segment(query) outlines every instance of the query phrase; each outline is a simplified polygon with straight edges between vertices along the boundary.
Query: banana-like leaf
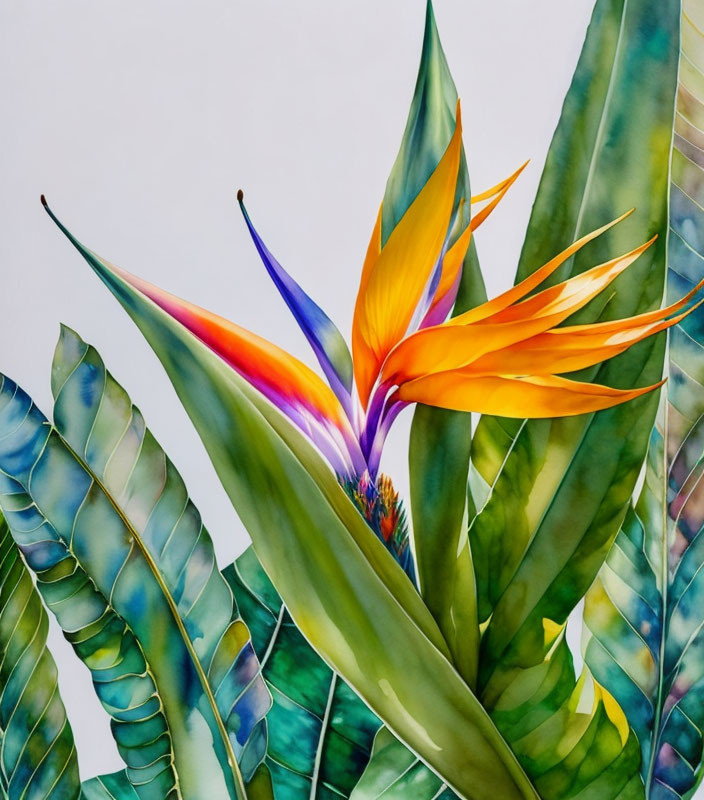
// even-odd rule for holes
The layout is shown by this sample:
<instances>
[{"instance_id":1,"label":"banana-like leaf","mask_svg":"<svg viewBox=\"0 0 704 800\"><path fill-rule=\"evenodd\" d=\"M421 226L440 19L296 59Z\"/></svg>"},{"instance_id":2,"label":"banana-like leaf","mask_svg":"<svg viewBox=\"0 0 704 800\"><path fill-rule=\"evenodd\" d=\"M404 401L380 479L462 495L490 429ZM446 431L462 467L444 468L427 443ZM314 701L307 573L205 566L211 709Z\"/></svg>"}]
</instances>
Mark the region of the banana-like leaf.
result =
<instances>
[{"instance_id":1,"label":"banana-like leaf","mask_svg":"<svg viewBox=\"0 0 704 800\"><path fill-rule=\"evenodd\" d=\"M610 689L623 708L639 738L643 753L643 774L649 798L661 800L686 797L701 779L704 720L704 377L704 311L698 309L670 331L665 398L651 440L645 484L636 507L630 511L585 606L585 658L597 678ZM704 13L701 4L687 0L683 3L681 55L672 158L668 260L668 296L678 296L704 277Z\"/></svg>"},{"instance_id":2,"label":"banana-like leaf","mask_svg":"<svg viewBox=\"0 0 704 800\"><path fill-rule=\"evenodd\" d=\"M5 377L0 385L0 427L7 433L0 443L0 500L14 537L37 576L40 591L81 658L90 669L98 695L112 717L113 733L128 768L126 773L140 798L245 798L244 785L265 754L265 714L271 704L244 622L233 618L233 597L215 562L212 545L178 475L145 426L140 413L107 371L95 351L64 327L52 369L56 428L50 424L22 390Z\"/></svg>"},{"instance_id":3,"label":"banana-like leaf","mask_svg":"<svg viewBox=\"0 0 704 800\"><path fill-rule=\"evenodd\" d=\"M12 800L23 798L35 800L78 800L81 790L73 736L59 692L56 665L47 647L48 619L43 604L4 519L0 515L0 796ZM0 440L5 432L0 427Z\"/></svg>"},{"instance_id":4,"label":"banana-like leaf","mask_svg":"<svg viewBox=\"0 0 704 800\"><path fill-rule=\"evenodd\" d=\"M476 615L474 578L467 544L461 546L471 443L471 420L469 414L427 407L417 407L411 431L409 457L414 549L421 593L447 640L455 662L464 678L474 687L476 679L479 632ZM425 31L418 78L400 150L388 180L383 203L382 236L387 237L436 167L449 142L455 127L457 92L440 42L432 5L428 0ZM461 312L487 298L473 240L464 263L456 312ZM463 200L466 215L471 193L466 160L463 152L458 181L456 207Z\"/></svg>"},{"instance_id":5,"label":"banana-like leaf","mask_svg":"<svg viewBox=\"0 0 704 800\"><path fill-rule=\"evenodd\" d=\"M461 795L473 800L496 792L507 799L535 797L535 791L482 706L452 665L445 641L412 584L356 510L319 454L271 405L194 336L126 282L108 264L73 240L84 256L136 322L162 362L207 449L224 486L251 535L258 556L302 634L401 740L416 752Z\"/></svg>"},{"instance_id":6,"label":"banana-like leaf","mask_svg":"<svg viewBox=\"0 0 704 800\"><path fill-rule=\"evenodd\" d=\"M368 767L351 796L351 800L416 800L453 800L457 796L412 753L389 732L386 728L382 728L375 737L371 759Z\"/></svg>"},{"instance_id":7,"label":"banana-like leaf","mask_svg":"<svg viewBox=\"0 0 704 800\"><path fill-rule=\"evenodd\" d=\"M380 721L314 651L296 628L273 585L259 563L251 547L223 572L232 589L240 614L250 630L255 650L260 660L262 672L273 697L273 707L267 717L269 733L266 762L272 777L276 800L297 800L301 798L348 798L368 762L375 734L380 726Z\"/></svg>"},{"instance_id":8,"label":"banana-like leaf","mask_svg":"<svg viewBox=\"0 0 704 800\"><path fill-rule=\"evenodd\" d=\"M479 684L481 698L544 797L613 796L620 786L642 793L634 779L637 767L632 738L625 735L612 699L586 675L578 685L562 634L565 620L595 578L624 517L643 460L658 399L653 395L611 410L559 420L521 421L482 418L473 441L473 486L481 484L486 492L469 532L476 573L480 619L485 625L480 652ZM647 256L614 284L614 292L591 303L574 321L620 318L661 305L666 256L669 154L676 84L679 31L679 4L647 0L598 0L576 71L548 155L518 269L519 280L577 238L635 205L638 212L585 249L553 276L553 282L575 274L658 233L660 237ZM587 373L585 378L615 386L634 386L659 380L665 341L660 336ZM562 753L572 775L558 780L550 750ZM597 796L598 775L612 770L612 788Z\"/></svg>"},{"instance_id":9,"label":"banana-like leaf","mask_svg":"<svg viewBox=\"0 0 704 800\"><path fill-rule=\"evenodd\" d=\"M139 796L132 785L125 771L118 772L93 778L84 782L82 786L82 791L81 800L139 800Z\"/></svg>"},{"instance_id":10,"label":"banana-like leaf","mask_svg":"<svg viewBox=\"0 0 704 800\"><path fill-rule=\"evenodd\" d=\"M542 618L562 623L592 582L622 520L643 459L657 403L655 393L628 404L594 414L556 420L516 422L482 418L472 445L475 469L492 490L469 532L478 582L481 621L491 618L483 639L481 680L485 686L498 662L524 663L523 648L530 664L535 652L529 639L542 639ZM584 320L619 318L660 306L664 287L669 151L676 85L679 20L678 4L647 0L599 0L547 159L517 273L520 280L570 242L636 204L638 212L581 251L568 268L573 275L659 233L655 246L614 284L614 292L590 304L580 317ZM601 383L628 387L657 381L661 374L664 338L652 339L601 366L593 377Z\"/></svg>"}]
</instances>

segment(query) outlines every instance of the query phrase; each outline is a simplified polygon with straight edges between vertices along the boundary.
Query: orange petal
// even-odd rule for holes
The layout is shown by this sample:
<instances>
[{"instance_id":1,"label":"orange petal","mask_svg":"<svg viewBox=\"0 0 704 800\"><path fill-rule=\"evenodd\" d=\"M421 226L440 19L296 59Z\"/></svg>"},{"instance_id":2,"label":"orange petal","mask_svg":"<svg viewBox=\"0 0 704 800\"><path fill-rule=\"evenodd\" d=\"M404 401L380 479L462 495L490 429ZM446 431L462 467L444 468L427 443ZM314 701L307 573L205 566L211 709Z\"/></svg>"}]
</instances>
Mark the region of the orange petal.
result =
<instances>
[{"instance_id":1,"label":"orange petal","mask_svg":"<svg viewBox=\"0 0 704 800\"><path fill-rule=\"evenodd\" d=\"M401 386L393 396L406 402L417 402L449 409L516 418L544 418L568 416L592 412L620 404L658 388L664 381L651 386L630 390L621 390L595 384L577 382L554 376L508 377L487 376L483 377L474 377L455 372L446 372L424 377Z\"/></svg>"},{"instance_id":2,"label":"orange petal","mask_svg":"<svg viewBox=\"0 0 704 800\"><path fill-rule=\"evenodd\" d=\"M348 424L341 406L333 392L313 370L278 346L224 318L169 293L111 264L113 270L187 328L219 355L248 381L284 410L287 405L313 413L318 419L325 420L347 434Z\"/></svg>"},{"instance_id":3,"label":"orange petal","mask_svg":"<svg viewBox=\"0 0 704 800\"><path fill-rule=\"evenodd\" d=\"M462 325L479 321L503 310L522 299L545 280L573 255L585 245L630 215L634 211L631 209L615 220L587 234L578 240L522 281L507 291L479 306L451 319L449 324Z\"/></svg>"},{"instance_id":4,"label":"orange petal","mask_svg":"<svg viewBox=\"0 0 704 800\"><path fill-rule=\"evenodd\" d=\"M491 324L560 313L564 313L564 319L584 306L607 286L627 268L646 250L657 240L657 233L649 241L627 253L586 271L568 280L546 289L527 299L515 304L492 316L490 320Z\"/></svg>"},{"instance_id":5,"label":"orange petal","mask_svg":"<svg viewBox=\"0 0 704 800\"><path fill-rule=\"evenodd\" d=\"M575 335L581 334L590 336L599 331L603 333L616 333L631 327L636 327L656 322L676 313L686 306L704 286L704 278L697 285L678 301L664 308L640 314L621 320L615 320L597 323L593 323L559 328L551 332L556 335L564 334ZM701 301L686 312L689 314L700 305Z\"/></svg>"},{"instance_id":6,"label":"orange petal","mask_svg":"<svg viewBox=\"0 0 704 800\"><path fill-rule=\"evenodd\" d=\"M511 186L525 168L529 162L525 161L513 174L496 186L484 193L471 198L473 204L481 200L492 198L491 201L478 212L471 217L470 226L473 231L482 224L506 194Z\"/></svg>"},{"instance_id":7,"label":"orange petal","mask_svg":"<svg viewBox=\"0 0 704 800\"><path fill-rule=\"evenodd\" d=\"M650 245L652 241L625 255L542 292L530 299L474 324L459 326L447 324L427 328L409 336L393 349L383 365L382 379L398 384L442 371L462 369L488 353L497 352L547 331L561 323L576 310L582 307L624 270Z\"/></svg>"},{"instance_id":8,"label":"orange petal","mask_svg":"<svg viewBox=\"0 0 704 800\"><path fill-rule=\"evenodd\" d=\"M700 302L692 308L670 319L629 327L630 319L620 321L624 327L620 330L600 330L598 325L590 326L597 329L589 333L581 329L575 333L568 327L549 331L499 351L490 353L478 359L463 370L472 375L525 374L538 375L571 372L592 366L620 354L637 342L666 329L679 322L704 301Z\"/></svg>"},{"instance_id":9,"label":"orange petal","mask_svg":"<svg viewBox=\"0 0 704 800\"><path fill-rule=\"evenodd\" d=\"M375 261L363 274L354 314L352 339L356 382L361 401L365 407L383 360L391 349L405 334L441 251L447 232L454 204L461 151L461 118L458 104L456 127L448 147L438 165L420 192L392 232Z\"/></svg>"}]
</instances>

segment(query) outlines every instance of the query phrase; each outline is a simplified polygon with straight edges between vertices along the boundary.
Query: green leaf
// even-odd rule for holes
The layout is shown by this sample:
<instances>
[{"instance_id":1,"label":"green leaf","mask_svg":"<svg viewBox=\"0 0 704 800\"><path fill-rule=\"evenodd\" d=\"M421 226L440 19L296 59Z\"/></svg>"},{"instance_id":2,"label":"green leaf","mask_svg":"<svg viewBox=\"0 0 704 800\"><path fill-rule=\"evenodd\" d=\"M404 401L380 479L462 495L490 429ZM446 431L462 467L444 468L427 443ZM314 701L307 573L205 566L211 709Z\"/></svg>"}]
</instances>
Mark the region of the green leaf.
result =
<instances>
[{"instance_id":1,"label":"green leaf","mask_svg":"<svg viewBox=\"0 0 704 800\"><path fill-rule=\"evenodd\" d=\"M368 761L374 737L380 725L380 721L314 651L296 628L251 547L223 572L232 589L241 615L251 631L253 643L262 667L262 672L273 697L273 707L267 717L269 733L266 762L271 774L277 800L296 800L300 797L312 798L349 797Z\"/></svg>"},{"instance_id":2,"label":"green leaf","mask_svg":"<svg viewBox=\"0 0 704 800\"><path fill-rule=\"evenodd\" d=\"M704 719L704 518L704 391L704 313L699 309L669 331L666 395L651 440L644 486L635 510L631 509L595 585L588 595L585 610L585 658L597 678L611 691L622 706L638 736L643 754L643 774L649 798L684 798L701 781ZM684 2L679 79L671 168L667 290L669 302L680 297L704 277L704 14L696 2Z\"/></svg>"},{"instance_id":3,"label":"green leaf","mask_svg":"<svg viewBox=\"0 0 704 800\"><path fill-rule=\"evenodd\" d=\"M465 510L471 438L471 419L469 414L419 405L415 412L411 430L409 453L411 500L417 568L422 596L443 631L460 672L471 687L476 686L479 637L474 576L467 539Z\"/></svg>"},{"instance_id":4,"label":"green leaf","mask_svg":"<svg viewBox=\"0 0 704 800\"><path fill-rule=\"evenodd\" d=\"M8 433L0 443L0 500L15 538L38 577L40 591L81 658L90 669L98 695L112 718L113 733L128 768L127 774L140 798L244 798L244 784L265 754L265 718L270 702L244 622L233 617L233 597L215 562L212 545L178 475L145 426L143 418L108 372L94 349L64 327L52 370L56 428L52 427L23 391L6 378L0 384L0 424Z\"/></svg>"},{"instance_id":5,"label":"green leaf","mask_svg":"<svg viewBox=\"0 0 704 800\"><path fill-rule=\"evenodd\" d=\"M416 563L421 593L445 637L461 674L473 687L476 677L479 633L474 605L475 588L468 548L460 546L463 530L471 440L471 415L420 406L415 411L411 433L409 458L411 487L411 503ZM435 169L448 145L455 127L457 93L439 38L432 3L428 1L423 45L417 81L401 146L387 183L383 204L382 237L386 239ZM457 305L457 313L487 299L473 241L463 267L462 285ZM471 195L466 159L463 151L457 189L456 206ZM469 218L468 202L464 207L465 225Z\"/></svg>"},{"instance_id":6,"label":"green leaf","mask_svg":"<svg viewBox=\"0 0 704 800\"><path fill-rule=\"evenodd\" d=\"M500 793L507 799L536 796L533 789L481 705L453 667L444 639L411 583L361 517L317 452L267 401L183 327L128 284L102 260L73 240L84 256L137 323L159 357L204 442L224 486L251 536L258 556L302 634L400 739L425 759L443 779L465 797L473 798L489 791Z\"/></svg>"},{"instance_id":7,"label":"green leaf","mask_svg":"<svg viewBox=\"0 0 704 800\"><path fill-rule=\"evenodd\" d=\"M412 753L386 729L382 728L375 737L371 760L368 767L351 796L351 800L415 800L451 800L457 796Z\"/></svg>"},{"instance_id":8,"label":"green leaf","mask_svg":"<svg viewBox=\"0 0 704 800\"><path fill-rule=\"evenodd\" d=\"M59 692L56 665L47 647L48 618L41 600L4 519L0 516L0 794L9 800L24 798L45 798L49 800L73 800L81 795L74 739ZM6 432L0 427L0 440Z\"/></svg>"},{"instance_id":9,"label":"green leaf","mask_svg":"<svg viewBox=\"0 0 704 800\"><path fill-rule=\"evenodd\" d=\"M97 777L85 781L82 786L82 791L81 800L139 800L139 796L130 782L125 771L122 771L111 774Z\"/></svg>"},{"instance_id":10,"label":"green leaf","mask_svg":"<svg viewBox=\"0 0 704 800\"><path fill-rule=\"evenodd\" d=\"M480 696L544 797L569 797L564 786L548 780L550 742L569 753L575 777L569 792L596 792L594 774L619 767L624 778L635 774L631 738L624 740L599 708L584 699L590 680L575 688L573 670L558 636L568 616L593 581L618 531L640 470L658 399L652 395L623 406L595 414L557 420L523 421L482 418L473 441L473 485L486 489L469 534L477 578L479 617L485 626L480 653ZM636 205L638 212L584 249L552 278L554 283L627 250L659 233L657 244L614 284L613 291L596 299L570 321L580 322L623 317L658 307L662 297L666 248L669 152L676 85L679 26L679 4L647 0L598 0L576 71L548 155L518 269L518 279L523 278L577 238ZM655 383L660 375L665 340L659 336L584 374L583 378L622 387ZM588 750L586 735L598 725L611 726L610 746ZM551 666L556 672L551 687L534 684ZM586 713L572 723L568 704L576 703ZM539 726L532 749L525 746L531 725ZM563 732L554 739L544 733L550 726ZM582 737L569 733L587 724Z\"/></svg>"}]
</instances>

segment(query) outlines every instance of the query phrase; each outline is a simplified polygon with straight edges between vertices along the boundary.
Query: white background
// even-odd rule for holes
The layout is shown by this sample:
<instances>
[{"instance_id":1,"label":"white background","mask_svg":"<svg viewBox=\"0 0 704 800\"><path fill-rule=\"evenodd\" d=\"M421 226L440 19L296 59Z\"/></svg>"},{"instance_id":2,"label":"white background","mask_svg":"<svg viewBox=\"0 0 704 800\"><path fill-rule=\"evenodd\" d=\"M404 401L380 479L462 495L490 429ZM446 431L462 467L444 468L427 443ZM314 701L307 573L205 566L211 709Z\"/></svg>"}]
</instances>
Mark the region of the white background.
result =
<instances>
[{"instance_id":1,"label":"white background","mask_svg":"<svg viewBox=\"0 0 704 800\"><path fill-rule=\"evenodd\" d=\"M0 367L50 412L49 367L61 320L97 347L113 374L125 385L157 437L181 471L213 537L222 567L243 550L248 540L155 356L116 302L46 216L38 199L43 191L55 211L84 243L114 262L179 295L218 312L308 358L307 345L261 265L236 207L235 190L244 188L249 210L271 250L347 333L362 260L388 173L399 145L416 76L424 22L424 0L181 1L0 0L0 98L3 111L0 198ZM510 285L545 155L577 60L593 0L436 0L436 15L445 49L461 98L472 184L476 192L506 176L528 157L532 163L477 237L480 256L490 294ZM62 692L74 730L83 778L121 768L107 720L93 693L88 673L55 629L50 644L59 664ZM390 439L383 465L403 491L406 484L406 444L409 418L402 418Z\"/></svg>"}]
</instances>

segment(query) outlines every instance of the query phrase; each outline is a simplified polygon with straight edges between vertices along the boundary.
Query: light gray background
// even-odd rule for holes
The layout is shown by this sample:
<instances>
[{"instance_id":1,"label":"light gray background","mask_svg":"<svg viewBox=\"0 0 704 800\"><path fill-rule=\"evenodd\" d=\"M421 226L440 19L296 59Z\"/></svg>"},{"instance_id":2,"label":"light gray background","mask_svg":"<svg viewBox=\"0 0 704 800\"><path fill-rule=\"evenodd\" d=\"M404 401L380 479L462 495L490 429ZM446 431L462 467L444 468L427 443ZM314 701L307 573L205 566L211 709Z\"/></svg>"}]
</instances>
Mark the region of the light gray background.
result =
<instances>
[{"instance_id":1,"label":"light gray background","mask_svg":"<svg viewBox=\"0 0 704 800\"><path fill-rule=\"evenodd\" d=\"M247 539L164 373L136 328L46 216L38 200L43 191L55 211L83 242L114 262L178 294L233 319L308 359L307 346L260 264L235 204L236 188L244 188L250 212L270 248L346 333L349 329L361 264L385 182L399 144L416 76L423 28L424 0L256 0L145 0L125 3L114 0L0 0L0 57L2 125L0 366L50 412L49 367L61 320L97 347L116 378L126 386L157 437L181 471L213 537L222 566L244 549ZM575 66L592 7L592 0L436 0L436 14L445 48L463 103L465 138L474 190L486 189L531 157L529 168L478 235L479 252L490 294L510 285L544 158ZM61 689L74 728L83 778L122 767L105 716L94 695L87 672L55 629L50 644L59 663ZM403 491L406 484L407 413L390 437L383 465Z\"/></svg>"}]
</instances>

